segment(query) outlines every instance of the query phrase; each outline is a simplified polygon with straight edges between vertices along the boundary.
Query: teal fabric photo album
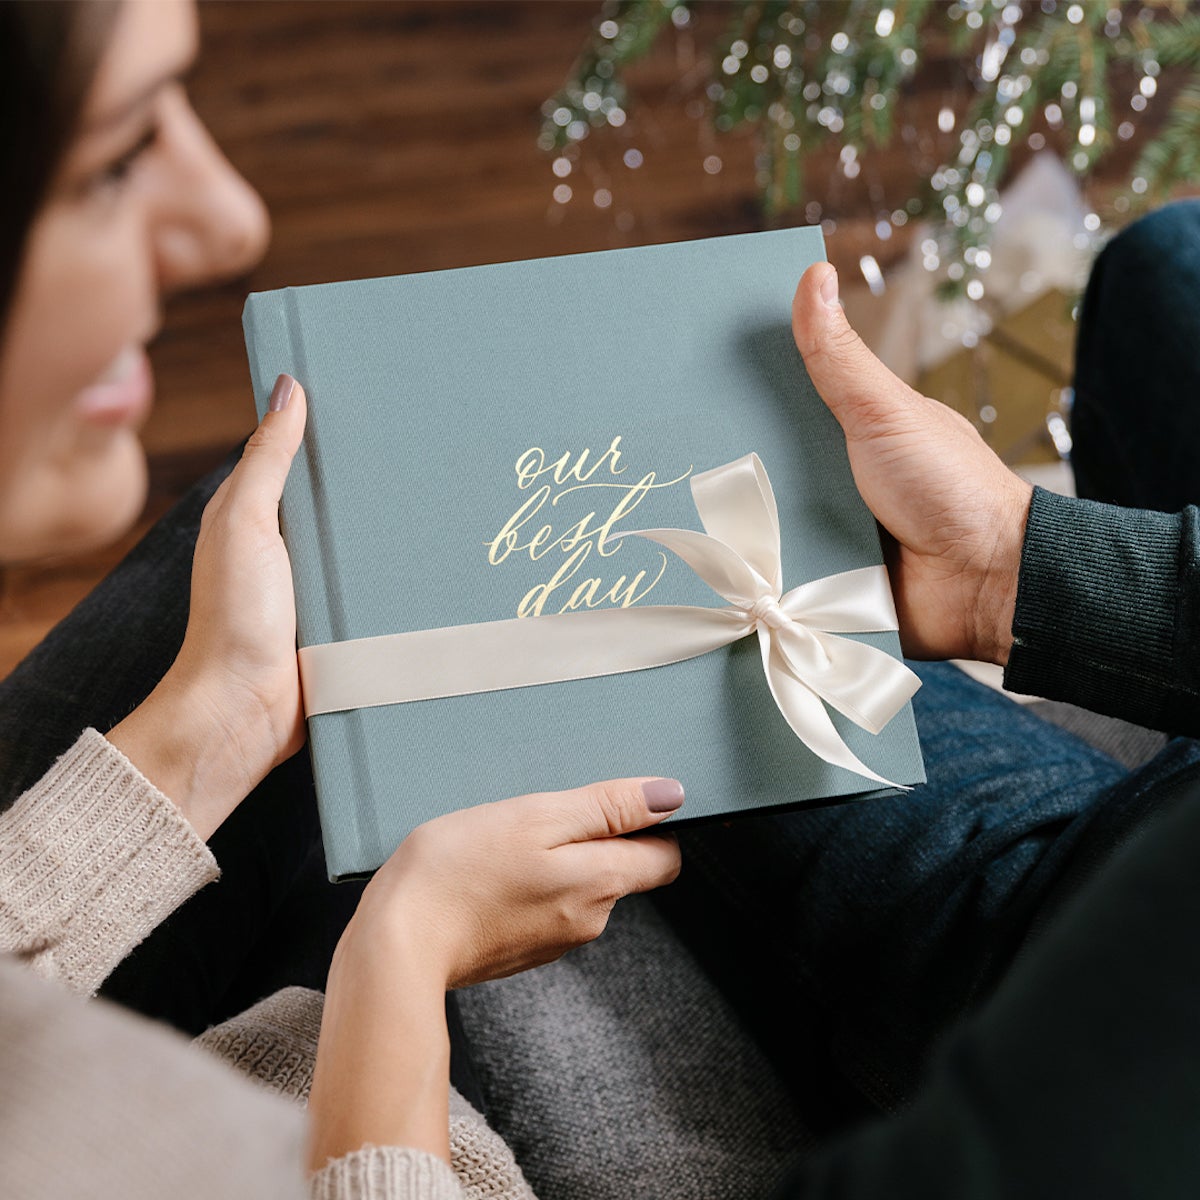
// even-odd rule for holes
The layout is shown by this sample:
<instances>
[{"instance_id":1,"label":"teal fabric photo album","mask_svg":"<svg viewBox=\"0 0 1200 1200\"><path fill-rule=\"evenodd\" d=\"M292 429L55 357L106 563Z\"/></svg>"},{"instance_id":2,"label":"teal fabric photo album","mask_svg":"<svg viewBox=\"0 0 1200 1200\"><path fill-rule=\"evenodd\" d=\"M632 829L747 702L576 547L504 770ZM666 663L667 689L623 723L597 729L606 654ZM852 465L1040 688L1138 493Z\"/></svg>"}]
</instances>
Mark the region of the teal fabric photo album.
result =
<instances>
[{"instance_id":1,"label":"teal fabric photo album","mask_svg":"<svg viewBox=\"0 0 1200 1200\"><path fill-rule=\"evenodd\" d=\"M790 333L790 302L802 272L825 255L819 230L789 230L251 294L243 320L259 416L281 371L297 376L308 393L308 428L285 488L280 517L295 579L302 683L328 870L333 879L374 871L417 824L452 810L513 795L632 775L676 776L685 784L686 804L671 824L887 794L925 779L910 703L916 680L903 666L876 526L853 484L841 431L810 383Z\"/></svg>"}]
</instances>

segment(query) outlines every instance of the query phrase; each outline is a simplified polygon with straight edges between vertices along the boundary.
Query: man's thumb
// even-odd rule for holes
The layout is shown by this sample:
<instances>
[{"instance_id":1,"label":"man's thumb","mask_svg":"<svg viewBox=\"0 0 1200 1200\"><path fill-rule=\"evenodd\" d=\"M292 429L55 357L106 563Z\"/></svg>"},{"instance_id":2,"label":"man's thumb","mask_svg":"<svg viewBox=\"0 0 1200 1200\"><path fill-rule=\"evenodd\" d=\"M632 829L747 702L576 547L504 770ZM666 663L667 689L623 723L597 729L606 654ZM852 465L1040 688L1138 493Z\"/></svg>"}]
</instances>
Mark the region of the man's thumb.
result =
<instances>
[{"instance_id":1,"label":"man's thumb","mask_svg":"<svg viewBox=\"0 0 1200 1200\"><path fill-rule=\"evenodd\" d=\"M866 426L892 414L897 405L904 407L911 398L911 390L874 356L848 322L838 299L838 272L827 262L812 265L802 276L792 304L792 325L794 338L812 382L849 437L867 432Z\"/></svg>"}]
</instances>

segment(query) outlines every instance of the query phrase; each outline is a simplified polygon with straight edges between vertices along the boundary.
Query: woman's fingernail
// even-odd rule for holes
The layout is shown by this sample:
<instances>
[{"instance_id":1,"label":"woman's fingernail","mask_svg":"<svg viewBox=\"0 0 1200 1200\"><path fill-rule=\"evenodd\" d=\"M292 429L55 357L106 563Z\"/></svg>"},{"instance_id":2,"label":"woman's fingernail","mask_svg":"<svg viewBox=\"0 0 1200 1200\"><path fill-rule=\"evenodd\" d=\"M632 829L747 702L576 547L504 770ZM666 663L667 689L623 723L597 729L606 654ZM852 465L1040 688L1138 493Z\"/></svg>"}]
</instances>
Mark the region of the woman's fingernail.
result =
<instances>
[{"instance_id":1,"label":"woman's fingernail","mask_svg":"<svg viewBox=\"0 0 1200 1200\"><path fill-rule=\"evenodd\" d=\"M269 412L278 412L284 409L289 402L297 383L295 379L287 373L279 375L272 391L269 403Z\"/></svg>"},{"instance_id":2,"label":"woman's fingernail","mask_svg":"<svg viewBox=\"0 0 1200 1200\"><path fill-rule=\"evenodd\" d=\"M648 810L654 813L670 812L680 808L684 799L684 788L678 780L666 778L648 780L642 784L642 791Z\"/></svg>"},{"instance_id":3,"label":"woman's fingernail","mask_svg":"<svg viewBox=\"0 0 1200 1200\"><path fill-rule=\"evenodd\" d=\"M824 302L831 307L838 307L838 276L835 268L830 267L825 276L820 286L820 293Z\"/></svg>"}]
</instances>

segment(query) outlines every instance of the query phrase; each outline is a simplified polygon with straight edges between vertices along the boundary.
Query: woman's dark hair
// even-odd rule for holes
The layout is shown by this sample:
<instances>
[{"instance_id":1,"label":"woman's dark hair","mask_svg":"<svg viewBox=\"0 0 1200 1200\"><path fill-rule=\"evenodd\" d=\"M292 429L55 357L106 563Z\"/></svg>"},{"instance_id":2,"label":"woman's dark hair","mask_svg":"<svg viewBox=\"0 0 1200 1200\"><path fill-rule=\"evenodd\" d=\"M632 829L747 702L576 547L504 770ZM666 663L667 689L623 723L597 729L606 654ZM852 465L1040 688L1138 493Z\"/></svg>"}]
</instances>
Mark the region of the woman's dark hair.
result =
<instances>
[{"instance_id":1,"label":"woman's dark hair","mask_svg":"<svg viewBox=\"0 0 1200 1200\"><path fill-rule=\"evenodd\" d=\"M0 153L0 334L5 327L22 263L27 234L75 130L80 112L117 12L118 0L0 0L0 127L3 131L3 149Z\"/></svg>"}]
</instances>

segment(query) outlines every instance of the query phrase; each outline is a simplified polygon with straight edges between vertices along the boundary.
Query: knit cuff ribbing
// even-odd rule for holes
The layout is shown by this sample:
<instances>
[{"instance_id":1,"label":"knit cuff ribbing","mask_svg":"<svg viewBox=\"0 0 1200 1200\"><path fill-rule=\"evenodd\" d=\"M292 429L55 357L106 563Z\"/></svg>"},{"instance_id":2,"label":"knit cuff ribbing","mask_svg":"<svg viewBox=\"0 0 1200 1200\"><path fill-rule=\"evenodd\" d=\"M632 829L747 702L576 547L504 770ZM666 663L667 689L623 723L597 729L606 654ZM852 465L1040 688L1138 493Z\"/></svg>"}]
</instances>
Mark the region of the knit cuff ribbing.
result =
<instances>
[{"instance_id":1,"label":"knit cuff ribbing","mask_svg":"<svg viewBox=\"0 0 1200 1200\"><path fill-rule=\"evenodd\" d=\"M174 804L139 772L126 756L94 729L86 730L41 779L0 816L0 948L23 956L39 974L60 980L76 992L91 994L124 956L194 892L220 874L210 850Z\"/></svg>"},{"instance_id":2,"label":"knit cuff ribbing","mask_svg":"<svg viewBox=\"0 0 1200 1200\"><path fill-rule=\"evenodd\" d=\"M311 1179L311 1200L458 1200L462 1200L463 1193L453 1171L444 1161L430 1154L416 1150L367 1145L358 1150L332 1161Z\"/></svg>"},{"instance_id":3,"label":"knit cuff ribbing","mask_svg":"<svg viewBox=\"0 0 1200 1200\"><path fill-rule=\"evenodd\" d=\"M210 1028L196 1039L194 1044L224 1060L271 1091L305 1103L310 1092L324 1004L324 994L304 987L292 986L271 995L244 1012Z\"/></svg>"},{"instance_id":4,"label":"knit cuff ribbing","mask_svg":"<svg viewBox=\"0 0 1200 1200\"><path fill-rule=\"evenodd\" d=\"M1032 499L1023 550L1013 628L1014 641L1004 681L1008 690L1069 701L1092 710L1167 730L1200 708L1200 699L1180 673L1176 645L1182 562L1181 516L1126 508L1056 495L1037 488Z\"/></svg>"}]
</instances>

